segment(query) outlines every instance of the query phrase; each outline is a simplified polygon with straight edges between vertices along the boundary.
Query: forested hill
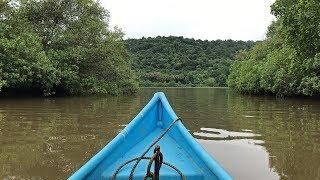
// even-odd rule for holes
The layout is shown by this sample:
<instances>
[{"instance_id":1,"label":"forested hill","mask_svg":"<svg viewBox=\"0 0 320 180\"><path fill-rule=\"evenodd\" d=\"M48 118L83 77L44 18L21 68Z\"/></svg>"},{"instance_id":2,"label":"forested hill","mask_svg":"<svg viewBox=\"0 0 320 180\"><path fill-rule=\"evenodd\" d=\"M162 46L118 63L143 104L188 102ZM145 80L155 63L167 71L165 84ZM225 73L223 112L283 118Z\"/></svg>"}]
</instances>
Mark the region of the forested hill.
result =
<instances>
[{"instance_id":1,"label":"forested hill","mask_svg":"<svg viewBox=\"0 0 320 180\"><path fill-rule=\"evenodd\" d=\"M140 86L226 86L226 80L229 74L229 68L233 61L234 55L241 50L247 50L253 46L254 42L250 41L246 42L242 41L224 40L209 41L197 40L180 37L176 37L172 36L168 37L161 37L159 36L154 38L130 39L125 41L127 48L133 55L133 66L139 77Z\"/></svg>"}]
</instances>

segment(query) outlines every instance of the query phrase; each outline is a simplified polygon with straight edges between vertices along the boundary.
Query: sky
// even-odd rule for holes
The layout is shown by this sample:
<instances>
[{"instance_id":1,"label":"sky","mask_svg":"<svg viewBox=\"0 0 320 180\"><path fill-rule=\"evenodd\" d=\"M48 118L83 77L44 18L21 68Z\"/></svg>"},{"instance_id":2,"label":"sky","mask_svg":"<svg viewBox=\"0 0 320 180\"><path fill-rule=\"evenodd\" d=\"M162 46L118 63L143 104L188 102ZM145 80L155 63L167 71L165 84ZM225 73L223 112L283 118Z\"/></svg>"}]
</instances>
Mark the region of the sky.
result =
<instances>
[{"instance_id":1,"label":"sky","mask_svg":"<svg viewBox=\"0 0 320 180\"><path fill-rule=\"evenodd\" d=\"M134 38L164 36L183 36L189 38L208 40L224 39L243 40L263 40L266 34L267 28L275 18L270 13L270 6L275 0L100 0L100 2L110 13L110 27L117 26L123 30L125 34L125 38Z\"/></svg>"}]
</instances>

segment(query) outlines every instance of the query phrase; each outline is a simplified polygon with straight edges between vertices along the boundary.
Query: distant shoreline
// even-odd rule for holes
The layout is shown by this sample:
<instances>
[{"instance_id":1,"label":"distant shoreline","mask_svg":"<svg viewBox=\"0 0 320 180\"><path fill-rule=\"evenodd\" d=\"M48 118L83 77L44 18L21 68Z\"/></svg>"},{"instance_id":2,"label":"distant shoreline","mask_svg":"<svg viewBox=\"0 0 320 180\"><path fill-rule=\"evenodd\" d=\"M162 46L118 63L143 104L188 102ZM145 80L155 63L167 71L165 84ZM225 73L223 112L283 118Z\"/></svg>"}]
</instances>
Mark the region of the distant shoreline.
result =
<instances>
[{"instance_id":1,"label":"distant shoreline","mask_svg":"<svg viewBox=\"0 0 320 180\"><path fill-rule=\"evenodd\" d=\"M183 88L205 88L203 89L209 88L207 89L212 88L227 89L229 88L227 87L138 87L141 88L145 88L143 89L152 88L161 88L168 89Z\"/></svg>"}]
</instances>

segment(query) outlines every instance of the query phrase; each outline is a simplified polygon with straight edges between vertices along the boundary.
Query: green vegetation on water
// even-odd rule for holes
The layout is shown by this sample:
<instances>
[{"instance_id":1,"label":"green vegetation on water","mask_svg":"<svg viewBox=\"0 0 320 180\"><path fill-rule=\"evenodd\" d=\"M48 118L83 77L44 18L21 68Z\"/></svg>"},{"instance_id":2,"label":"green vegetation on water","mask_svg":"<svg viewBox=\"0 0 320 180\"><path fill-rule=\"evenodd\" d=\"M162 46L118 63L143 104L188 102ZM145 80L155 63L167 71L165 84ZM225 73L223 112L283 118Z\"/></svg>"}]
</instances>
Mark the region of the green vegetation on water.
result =
<instances>
[{"instance_id":1,"label":"green vegetation on water","mask_svg":"<svg viewBox=\"0 0 320 180\"><path fill-rule=\"evenodd\" d=\"M320 96L320 4L318 0L277 0L272 6L272 13L278 18L269 28L266 40L255 45L251 50L239 53L235 62L232 66L228 82L229 87L244 93L259 94L274 94L278 96L291 96L295 95Z\"/></svg>"},{"instance_id":2,"label":"green vegetation on water","mask_svg":"<svg viewBox=\"0 0 320 180\"><path fill-rule=\"evenodd\" d=\"M226 80L229 74L229 68L233 61L233 56L239 51L249 49L254 43L251 41L246 42L242 41L225 40L207 41L197 40L180 37L176 37L172 36L168 37L161 37L160 36L153 38L129 39L125 41L127 47L134 57L133 66L139 78L140 85L148 87L153 86L211 86L226 86Z\"/></svg>"},{"instance_id":3,"label":"green vegetation on water","mask_svg":"<svg viewBox=\"0 0 320 180\"><path fill-rule=\"evenodd\" d=\"M108 94L131 93L136 90L137 85L134 73L131 69L131 59L122 41L123 33L117 29L111 30L108 26L109 17L108 12L104 9L95 0L6 0L0 2L0 86L1 94L16 92L30 92L48 95L56 93L71 94Z\"/></svg>"}]
</instances>

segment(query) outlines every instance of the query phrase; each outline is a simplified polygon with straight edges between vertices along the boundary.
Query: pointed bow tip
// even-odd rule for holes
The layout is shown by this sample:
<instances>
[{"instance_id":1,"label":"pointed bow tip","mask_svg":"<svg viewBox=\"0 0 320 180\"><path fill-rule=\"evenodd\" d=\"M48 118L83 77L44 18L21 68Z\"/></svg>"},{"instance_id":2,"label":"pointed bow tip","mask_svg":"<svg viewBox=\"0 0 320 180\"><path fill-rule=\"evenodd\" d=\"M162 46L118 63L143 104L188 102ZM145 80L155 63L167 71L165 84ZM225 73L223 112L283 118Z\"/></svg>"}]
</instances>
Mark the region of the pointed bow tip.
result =
<instances>
[{"instance_id":1,"label":"pointed bow tip","mask_svg":"<svg viewBox=\"0 0 320 180\"><path fill-rule=\"evenodd\" d=\"M157 93L156 91L154 95L156 96L157 94L157 96L161 95L165 95L164 92L160 91L157 91Z\"/></svg>"}]
</instances>

